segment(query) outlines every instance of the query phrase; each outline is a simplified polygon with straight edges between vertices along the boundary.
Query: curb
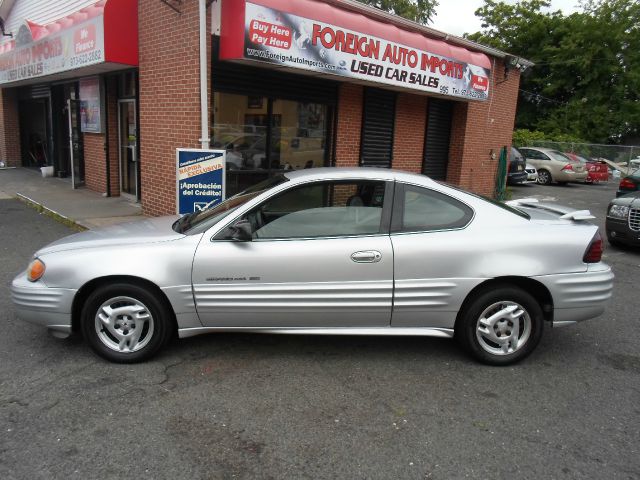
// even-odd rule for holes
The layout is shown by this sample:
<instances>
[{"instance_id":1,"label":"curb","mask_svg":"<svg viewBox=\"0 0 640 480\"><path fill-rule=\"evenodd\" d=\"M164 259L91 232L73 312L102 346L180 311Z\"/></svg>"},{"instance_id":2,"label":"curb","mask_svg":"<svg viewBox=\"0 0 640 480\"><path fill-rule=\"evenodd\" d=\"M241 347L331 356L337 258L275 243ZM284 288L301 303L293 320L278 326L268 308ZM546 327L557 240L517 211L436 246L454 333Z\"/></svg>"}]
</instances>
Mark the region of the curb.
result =
<instances>
[{"instance_id":1,"label":"curb","mask_svg":"<svg viewBox=\"0 0 640 480\"><path fill-rule=\"evenodd\" d=\"M47 207L44 205L16 191L17 198L29 206L61 223L80 231L90 230L87 227L68 217Z\"/></svg>"}]
</instances>

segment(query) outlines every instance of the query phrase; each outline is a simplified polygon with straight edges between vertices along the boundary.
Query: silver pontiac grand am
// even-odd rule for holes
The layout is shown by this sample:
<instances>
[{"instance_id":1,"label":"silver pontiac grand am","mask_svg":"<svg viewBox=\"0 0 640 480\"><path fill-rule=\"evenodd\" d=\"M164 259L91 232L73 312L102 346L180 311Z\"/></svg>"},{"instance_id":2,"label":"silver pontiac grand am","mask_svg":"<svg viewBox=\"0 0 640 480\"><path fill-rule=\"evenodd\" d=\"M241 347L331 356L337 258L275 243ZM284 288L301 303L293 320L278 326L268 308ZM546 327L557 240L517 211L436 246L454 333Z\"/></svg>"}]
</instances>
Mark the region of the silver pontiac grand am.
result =
<instances>
[{"instance_id":1,"label":"silver pontiac grand am","mask_svg":"<svg viewBox=\"0 0 640 480\"><path fill-rule=\"evenodd\" d=\"M507 365L528 356L539 342L545 325L561 326L600 316L612 294L613 273L601 260L603 243L588 211L578 211L524 200L507 205L487 200L422 176L393 170L323 168L283 173L201 212L179 217L153 218L67 236L39 250L26 270L14 279L10 290L19 318L46 326L55 336L65 337L79 330L96 353L114 362L135 362L150 358L177 333L181 338L211 332L253 332L298 334L413 335L456 338L475 359L492 365Z\"/></svg>"}]
</instances>

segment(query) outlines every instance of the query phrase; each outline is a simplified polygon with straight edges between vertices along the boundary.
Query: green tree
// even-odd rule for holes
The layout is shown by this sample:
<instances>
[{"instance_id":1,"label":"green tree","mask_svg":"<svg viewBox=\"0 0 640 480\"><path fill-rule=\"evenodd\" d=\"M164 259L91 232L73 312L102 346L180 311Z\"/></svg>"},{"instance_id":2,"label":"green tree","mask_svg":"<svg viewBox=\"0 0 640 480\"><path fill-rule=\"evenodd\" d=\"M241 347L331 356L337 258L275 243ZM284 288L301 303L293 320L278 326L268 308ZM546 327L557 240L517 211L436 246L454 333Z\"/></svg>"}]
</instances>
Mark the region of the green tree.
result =
<instances>
[{"instance_id":1,"label":"green tree","mask_svg":"<svg viewBox=\"0 0 640 480\"><path fill-rule=\"evenodd\" d=\"M549 135L567 135L586 139L591 142L618 143L638 135L640 128L640 4L634 0L588 0L582 3L582 11L565 17L560 11L548 11L549 2L544 0L524 0L512 5L500 1L486 0L484 5L475 12L482 20L482 31L469 36L473 40L499 48L512 54L532 60L537 64L522 76L520 99L516 121L517 128L540 130Z\"/></svg>"},{"instance_id":2,"label":"green tree","mask_svg":"<svg viewBox=\"0 0 640 480\"><path fill-rule=\"evenodd\" d=\"M436 14L435 10L439 3L437 0L357 0L363 3L417 22L423 24L431 23Z\"/></svg>"}]
</instances>

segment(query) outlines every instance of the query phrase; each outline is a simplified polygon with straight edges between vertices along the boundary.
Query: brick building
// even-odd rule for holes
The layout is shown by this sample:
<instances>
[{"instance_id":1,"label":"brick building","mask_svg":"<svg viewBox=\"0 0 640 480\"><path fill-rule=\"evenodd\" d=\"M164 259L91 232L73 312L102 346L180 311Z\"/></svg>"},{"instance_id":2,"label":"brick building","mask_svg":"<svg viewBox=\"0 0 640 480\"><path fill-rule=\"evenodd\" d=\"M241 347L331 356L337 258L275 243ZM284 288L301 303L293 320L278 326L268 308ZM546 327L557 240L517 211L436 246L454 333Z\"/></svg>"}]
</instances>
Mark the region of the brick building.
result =
<instances>
[{"instance_id":1,"label":"brick building","mask_svg":"<svg viewBox=\"0 0 640 480\"><path fill-rule=\"evenodd\" d=\"M205 24L206 66L205 89L201 89L200 32L202 6L198 0L69 0L52 3L44 0L1 0L0 9L6 35L0 41L0 160L10 166L53 167L53 174L70 178L70 187L82 186L107 195L124 195L141 202L145 213L155 215L174 213L176 208L176 149L207 147L226 151L226 190L228 196L281 170L325 166L378 166L421 172L485 195L493 193L499 149L510 146L521 68L530 65L524 60L414 23L349 0L207 0ZM206 114L202 117L201 94L206 94Z\"/></svg>"}]
</instances>

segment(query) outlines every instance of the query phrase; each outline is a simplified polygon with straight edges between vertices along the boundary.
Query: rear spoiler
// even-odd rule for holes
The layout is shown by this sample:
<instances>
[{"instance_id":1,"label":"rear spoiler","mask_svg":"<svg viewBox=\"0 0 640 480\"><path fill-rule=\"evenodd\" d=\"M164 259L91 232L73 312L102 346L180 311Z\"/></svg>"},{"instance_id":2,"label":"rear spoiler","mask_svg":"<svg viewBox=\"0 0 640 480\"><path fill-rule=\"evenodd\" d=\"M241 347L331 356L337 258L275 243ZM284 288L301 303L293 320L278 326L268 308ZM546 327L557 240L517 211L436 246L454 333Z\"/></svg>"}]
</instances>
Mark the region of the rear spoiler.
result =
<instances>
[{"instance_id":1,"label":"rear spoiler","mask_svg":"<svg viewBox=\"0 0 640 480\"><path fill-rule=\"evenodd\" d=\"M595 219L596 217L592 215L589 210L577 210L555 204L543 203L539 202L539 200L535 198L526 198L522 199L512 200L506 202L506 204L512 207L524 207L542 209L560 215L560 219L565 219L575 221L585 221Z\"/></svg>"}]
</instances>

